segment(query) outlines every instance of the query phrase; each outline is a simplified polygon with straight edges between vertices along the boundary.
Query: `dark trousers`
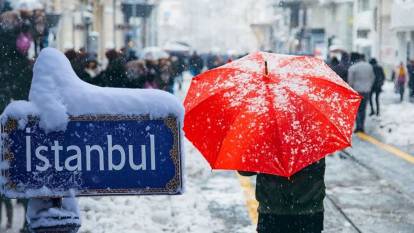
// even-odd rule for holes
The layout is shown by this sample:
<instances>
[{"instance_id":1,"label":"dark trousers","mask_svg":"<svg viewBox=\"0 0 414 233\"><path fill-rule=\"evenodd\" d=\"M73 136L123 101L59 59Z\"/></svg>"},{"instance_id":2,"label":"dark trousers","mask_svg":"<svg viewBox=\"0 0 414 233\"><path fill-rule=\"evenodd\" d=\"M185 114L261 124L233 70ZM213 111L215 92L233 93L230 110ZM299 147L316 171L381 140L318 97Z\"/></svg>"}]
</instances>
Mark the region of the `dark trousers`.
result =
<instances>
[{"instance_id":1,"label":"dark trousers","mask_svg":"<svg viewBox=\"0 0 414 233\"><path fill-rule=\"evenodd\" d=\"M359 131L364 131L364 127L366 112L366 108L367 102L370 96L370 94L368 93L359 93L363 98L361 101L358 111L356 122L356 130Z\"/></svg>"},{"instance_id":2,"label":"dark trousers","mask_svg":"<svg viewBox=\"0 0 414 233\"><path fill-rule=\"evenodd\" d=\"M379 96L381 92L379 91L371 91L369 100L370 102L371 112L370 114L372 115L376 113L377 117L380 113ZM373 96L375 93L375 99L376 111L375 113L373 101Z\"/></svg>"},{"instance_id":3,"label":"dark trousers","mask_svg":"<svg viewBox=\"0 0 414 233\"><path fill-rule=\"evenodd\" d=\"M8 228L9 226L11 227L13 219L13 207L10 199L4 197L0 197L0 224L2 220L2 207L3 203L5 204L7 220L7 224Z\"/></svg>"},{"instance_id":4,"label":"dark trousers","mask_svg":"<svg viewBox=\"0 0 414 233\"><path fill-rule=\"evenodd\" d=\"M400 96L400 101L402 102L404 97L405 89L405 85L403 84L399 84L398 88Z\"/></svg>"},{"instance_id":5,"label":"dark trousers","mask_svg":"<svg viewBox=\"0 0 414 233\"><path fill-rule=\"evenodd\" d=\"M257 230L258 233L321 233L323 229L324 214L323 212L310 215L285 215L263 214L259 213L259 216Z\"/></svg>"}]
</instances>

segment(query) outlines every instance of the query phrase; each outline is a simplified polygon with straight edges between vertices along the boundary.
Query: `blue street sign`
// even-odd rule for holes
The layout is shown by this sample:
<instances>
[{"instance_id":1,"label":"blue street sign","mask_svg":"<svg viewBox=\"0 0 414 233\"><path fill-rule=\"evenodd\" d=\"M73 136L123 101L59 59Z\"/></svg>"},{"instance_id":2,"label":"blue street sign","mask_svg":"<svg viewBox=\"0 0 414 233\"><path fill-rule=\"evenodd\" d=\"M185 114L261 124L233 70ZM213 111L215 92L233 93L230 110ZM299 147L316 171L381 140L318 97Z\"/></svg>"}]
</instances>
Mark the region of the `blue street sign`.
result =
<instances>
[{"instance_id":1,"label":"blue street sign","mask_svg":"<svg viewBox=\"0 0 414 233\"><path fill-rule=\"evenodd\" d=\"M3 171L6 181L4 188L4 194L10 198L21 197L23 193L32 197L41 196L64 196L73 193L78 196L103 195L117 195L180 194L182 189L182 172L180 128L178 120L174 117L168 117L161 119L153 119L143 116L104 116L86 116L72 117L67 127L66 131L46 133L39 126L37 119L31 118L24 129L20 129L16 120L8 120L3 129L3 160L8 161L9 165L7 170Z\"/></svg>"}]
</instances>

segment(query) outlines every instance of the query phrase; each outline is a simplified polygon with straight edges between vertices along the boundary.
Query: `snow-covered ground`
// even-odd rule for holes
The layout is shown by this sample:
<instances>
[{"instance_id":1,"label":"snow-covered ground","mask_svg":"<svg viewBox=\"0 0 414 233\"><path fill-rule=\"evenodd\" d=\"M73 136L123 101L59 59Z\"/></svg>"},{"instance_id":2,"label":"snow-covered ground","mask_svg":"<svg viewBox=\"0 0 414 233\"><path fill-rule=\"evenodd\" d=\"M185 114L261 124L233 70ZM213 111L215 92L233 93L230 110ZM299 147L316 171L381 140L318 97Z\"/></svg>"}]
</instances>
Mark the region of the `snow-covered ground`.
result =
<instances>
[{"instance_id":1,"label":"snow-covered ground","mask_svg":"<svg viewBox=\"0 0 414 233\"><path fill-rule=\"evenodd\" d=\"M255 232L255 228L250 219L247 211L245 195L234 172L228 171L212 171L207 163L189 141L184 141L186 165L185 169L186 184L185 182L186 192L180 196L136 196L114 197L90 197L79 198L82 221L81 233L130 233L134 232L150 233L167 232L176 233L180 232L213 233L231 232L240 233ZM414 105L406 99L403 103L399 103L399 96L393 92L393 84L386 82L381 98L382 110L380 117L367 117L367 131L384 142L394 144L404 149L414 142L413 126L414 120ZM361 197L366 195L360 192L360 188L367 186L367 178L361 179L361 168L356 169L354 164L348 160L343 160L336 156L328 159L329 168L327 174L328 195L332 195L357 224L359 219L373 214L366 199ZM356 232L336 209L328 198L325 203L326 213L325 232L341 232L345 233ZM378 184L376 176L370 175L372 180L369 184L375 188L384 200L392 200L396 203L402 198L379 182L381 187L374 186ZM23 221L23 210L19 205L15 210L14 228L6 233L17 233ZM182 91L178 91L177 95L182 101L191 79L187 73ZM352 170L353 174L345 177L339 176L337 171ZM343 182L355 184L359 180L365 180L357 187L344 186ZM393 205L384 205L387 211L394 211ZM5 218L0 225L0 232L4 232ZM360 207L356 209L352 206L359 200ZM378 224L368 224L366 229L374 226ZM371 217L373 221L381 218ZM392 156L383 156L392 160ZM352 177L356 181L348 182ZM369 210L361 210L362 206ZM359 148L358 143L354 145ZM396 218L400 215L396 214Z\"/></svg>"},{"instance_id":2,"label":"snow-covered ground","mask_svg":"<svg viewBox=\"0 0 414 233\"><path fill-rule=\"evenodd\" d=\"M79 233L137 233L156 233L167 232L175 233L194 232L201 233L228 232L241 233L254 232L254 227L249 219L245 202L244 194L234 172L226 171L211 171L208 164L194 147L189 142L185 141L185 194L178 196L144 196L79 198L82 220L82 227ZM184 78L183 90L176 95L183 100L191 78L188 73Z\"/></svg>"},{"instance_id":3,"label":"snow-covered ground","mask_svg":"<svg viewBox=\"0 0 414 233\"><path fill-rule=\"evenodd\" d=\"M119 233L140 232L145 233L172 232L197 232L201 233L224 232L246 233L254 231L249 220L245 206L244 195L233 172L211 172L208 166L190 145L186 143L187 164L186 169L186 192L180 196L141 196L119 197L89 198L80 198L80 205L83 224L80 233Z\"/></svg>"},{"instance_id":4,"label":"snow-covered ground","mask_svg":"<svg viewBox=\"0 0 414 233\"><path fill-rule=\"evenodd\" d=\"M366 122L367 126L367 133L371 134L383 142L388 144L392 144L408 152L413 153L414 149L414 103L409 102L407 95L402 103L399 100L399 94L394 92L394 84L391 82L384 82L383 91L380 96L380 116L367 116ZM371 113L369 105L367 108L367 114ZM406 95L409 92L406 89Z\"/></svg>"}]
</instances>

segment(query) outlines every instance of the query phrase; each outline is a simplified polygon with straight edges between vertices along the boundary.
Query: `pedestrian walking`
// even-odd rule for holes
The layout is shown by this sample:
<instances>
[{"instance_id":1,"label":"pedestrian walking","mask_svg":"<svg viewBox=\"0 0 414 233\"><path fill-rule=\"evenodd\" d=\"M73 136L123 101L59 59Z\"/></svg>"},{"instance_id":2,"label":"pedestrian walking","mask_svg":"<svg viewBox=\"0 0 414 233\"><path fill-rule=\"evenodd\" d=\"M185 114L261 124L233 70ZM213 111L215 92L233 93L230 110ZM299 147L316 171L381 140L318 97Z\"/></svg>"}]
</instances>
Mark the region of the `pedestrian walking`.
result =
<instances>
[{"instance_id":1,"label":"pedestrian walking","mask_svg":"<svg viewBox=\"0 0 414 233\"><path fill-rule=\"evenodd\" d=\"M356 63L360 60L361 54L360 54L356 52L351 52L350 54L349 61L350 65L352 65Z\"/></svg>"},{"instance_id":2,"label":"pedestrian walking","mask_svg":"<svg viewBox=\"0 0 414 233\"><path fill-rule=\"evenodd\" d=\"M385 78L385 74L383 68L378 64L376 59L372 58L369 63L372 65L375 77L375 80L371 90L370 95L369 101L371 109L370 116L375 115L375 113L378 117L380 114L380 109L379 98L380 94L382 91L382 87L384 83ZM375 96L376 113L374 109L373 98L373 97L375 94Z\"/></svg>"},{"instance_id":3,"label":"pedestrian walking","mask_svg":"<svg viewBox=\"0 0 414 233\"><path fill-rule=\"evenodd\" d=\"M348 82L350 86L362 96L362 100L359 107L357 116L355 132L364 132L364 127L366 112L366 104L369 99L371 90L375 80L375 75L372 67L369 63L365 61L364 55L361 54L355 57L356 61L349 69L348 74Z\"/></svg>"},{"instance_id":4,"label":"pedestrian walking","mask_svg":"<svg viewBox=\"0 0 414 233\"><path fill-rule=\"evenodd\" d=\"M330 63L330 66L332 70L334 70L336 74L342 78L345 82L347 82L348 68L348 67L344 61L345 58L341 58L341 61L340 61L335 57L333 57Z\"/></svg>"},{"instance_id":5,"label":"pedestrian walking","mask_svg":"<svg viewBox=\"0 0 414 233\"><path fill-rule=\"evenodd\" d=\"M339 61L337 57L335 56L331 58L329 62L329 65L331 69L332 69L338 65L339 65Z\"/></svg>"},{"instance_id":6,"label":"pedestrian walking","mask_svg":"<svg viewBox=\"0 0 414 233\"><path fill-rule=\"evenodd\" d=\"M202 58L196 53L198 52L194 52L190 58L189 61L189 65L190 71L194 77L201 73L201 69L202 70L204 66L204 62Z\"/></svg>"},{"instance_id":7,"label":"pedestrian walking","mask_svg":"<svg viewBox=\"0 0 414 233\"><path fill-rule=\"evenodd\" d=\"M171 76L172 76L174 81L173 81L172 85L174 86L175 82L178 82L179 91L180 90L182 89L183 77L183 73L185 69L185 64L184 59L180 56L172 56L171 59Z\"/></svg>"},{"instance_id":8,"label":"pedestrian walking","mask_svg":"<svg viewBox=\"0 0 414 233\"><path fill-rule=\"evenodd\" d=\"M145 62L141 60L131 60L133 61L129 61L126 65L126 75L128 79L129 83L129 88L143 88L146 80L147 73L147 69L145 65Z\"/></svg>"},{"instance_id":9,"label":"pedestrian walking","mask_svg":"<svg viewBox=\"0 0 414 233\"><path fill-rule=\"evenodd\" d=\"M113 49L106 52L106 56L108 60L108 64L105 70L98 75L94 79L96 85L107 87L128 87L128 79L126 75L126 71L125 66L126 62L124 58L115 50Z\"/></svg>"},{"instance_id":10,"label":"pedestrian walking","mask_svg":"<svg viewBox=\"0 0 414 233\"><path fill-rule=\"evenodd\" d=\"M161 85L162 85L162 89L167 91L173 94L174 78L172 75L171 61L167 58L161 58L163 59L159 59L158 63L160 75Z\"/></svg>"},{"instance_id":11,"label":"pedestrian walking","mask_svg":"<svg viewBox=\"0 0 414 233\"><path fill-rule=\"evenodd\" d=\"M412 60L408 62L407 66L408 78L409 78L408 85L410 92L409 94L410 98L410 99L414 100L414 60Z\"/></svg>"},{"instance_id":12,"label":"pedestrian walking","mask_svg":"<svg viewBox=\"0 0 414 233\"><path fill-rule=\"evenodd\" d=\"M86 56L84 71L85 69L86 74L88 74L90 81L88 82L93 83L93 79L100 73L99 64L98 65L97 55L94 53L90 53Z\"/></svg>"},{"instance_id":13,"label":"pedestrian walking","mask_svg":"<svg viewBox=\"0 0 414 233\"><path fill-rule=\"evenodd\" d=\"M27 31L26 25L22 24L21 19L16 12L9 11L1 14L0 17L0 81L0 114L4 109L12 100L27 100L28 98L31 83L32 73L32 66L31 62L27 57L27 53L30 47L30 37ZM0 195L0 211L3 204L5 205L7 221L6 228L11 228L13 221L13 206L11 200L5 197ZM26 232L27 227L27 223L26 221L20 232ZM1 213L0 214L0 223L2 218ZM25 200L18 200L23 202ZM26 205L24 205L25 209L26 211Z\"/></svg>"},{"instance_id":14,"label":"pedestrian walking","mask_svg":"<svg viewBox=\"0 0 414 233\"><path fill-rule=\"evenodd\" d=\"M143 88L148 89L161 89L163 88L161 78L160 79L161 74L158 62L155 60L153 60L147 59L145 62L147 69L148 72L147 73Z\"/></svg>"},{"instance_id":15,"label":"pedestrian walking","mask_svg":"<svg viewBox=\"0 0 414 233\"><path fill-rule=\"evenodd\" d=\"M400 95L400 102L402 102L404 98L405 88L405 87L407 80L407 71L405 67L403 62L400 62L395 71L396 77L395 86L396 84L396 89Z\"/></svg>"},{"instance_id":16,"label":"pedestrian walking","mask_svg":"<svg viewBox=\"0 0 414 233\"><path fill-rule=\"evenodd\" d=\"M245 172L238 171L240 175L247 176L257 175L256 180L256 198L259 203L258 211L259 215L257 230L258 233L321 233L323 229L324 213L323 201L325 197L325 184L324 180L325 170L325 159L323 159L307 167L289 178L273 175L259 173Z\"/></svg>"}]
</instances>

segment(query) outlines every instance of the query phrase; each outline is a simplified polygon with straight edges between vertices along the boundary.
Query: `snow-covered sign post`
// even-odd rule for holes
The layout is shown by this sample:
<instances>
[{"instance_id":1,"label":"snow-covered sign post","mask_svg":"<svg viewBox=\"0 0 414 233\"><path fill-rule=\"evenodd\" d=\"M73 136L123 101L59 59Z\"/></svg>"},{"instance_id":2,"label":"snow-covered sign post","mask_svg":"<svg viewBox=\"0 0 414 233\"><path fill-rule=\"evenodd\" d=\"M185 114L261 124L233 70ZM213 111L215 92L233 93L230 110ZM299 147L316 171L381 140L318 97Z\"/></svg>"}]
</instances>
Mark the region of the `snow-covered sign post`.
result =
<instances>
[{"instance_id":1,"label":"snow-covered sign post","mask_svg":"<svg viewBox=\"0 0 414 233\"><path fill-rule=\"evenodd\" d=\"M0 178L1 192L8 198L28 198L30 203L27 216L31 227L36 233L46 229L70 229L61 232L76 232L80 226L79 213L74 196L107 195L141 195L154 194L169 195L180 194L183 187L181 151L183 108L180 102L171 94L158 90L144 90L95 87L80 80L75 74L69 62L63 54L55 49L47 48L42 51L35 64L32 84L28 101L14 101L7 107L1 116L2 141L0 169L2 173Z\"/></svg>"}]
</instances>

